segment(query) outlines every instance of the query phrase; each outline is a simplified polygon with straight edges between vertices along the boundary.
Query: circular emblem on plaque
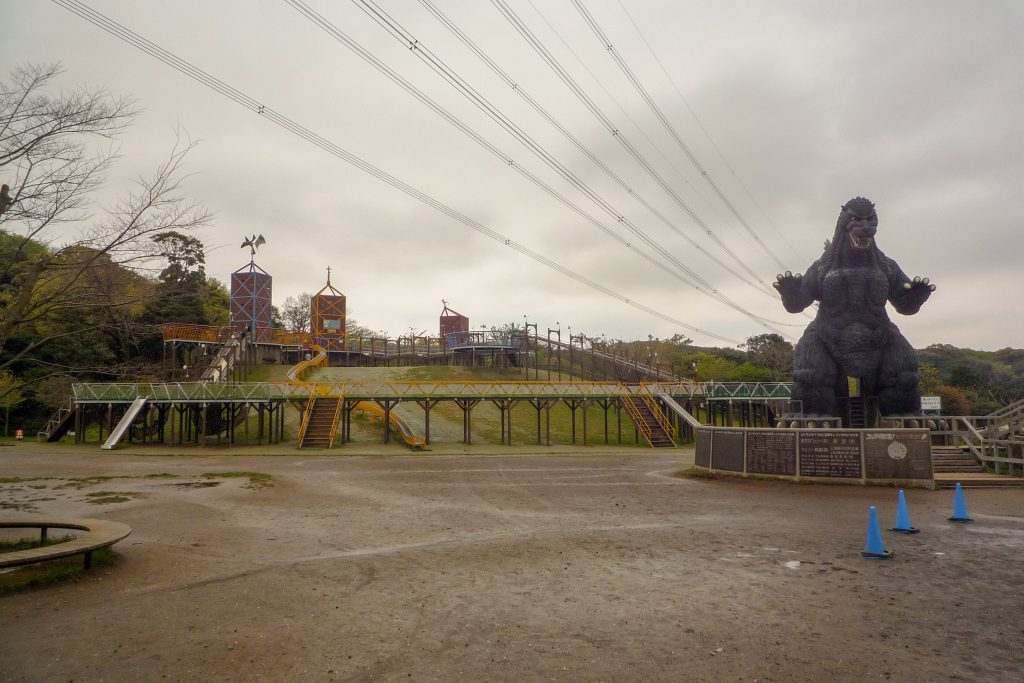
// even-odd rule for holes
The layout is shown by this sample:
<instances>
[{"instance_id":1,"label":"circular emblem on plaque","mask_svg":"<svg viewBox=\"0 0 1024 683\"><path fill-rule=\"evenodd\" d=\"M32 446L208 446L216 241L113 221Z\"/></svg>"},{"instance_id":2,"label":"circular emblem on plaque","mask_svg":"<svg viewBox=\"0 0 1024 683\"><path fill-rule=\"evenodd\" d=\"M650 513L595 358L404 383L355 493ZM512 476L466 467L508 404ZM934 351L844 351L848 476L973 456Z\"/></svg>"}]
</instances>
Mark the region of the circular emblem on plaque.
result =
<instances>
[{"instance_id":1,"label":"circular emblem on plaque","mask_svg":"<svg viewBox=\"0 0 1024 683\"><path fill-rule=\"evenodd\" d=\"M889 457L895 460L901 460L905 458L907 454L907 449L905 444L897 441L893 441L888 445L887 450Z\"/></svg>"}]
</instances>

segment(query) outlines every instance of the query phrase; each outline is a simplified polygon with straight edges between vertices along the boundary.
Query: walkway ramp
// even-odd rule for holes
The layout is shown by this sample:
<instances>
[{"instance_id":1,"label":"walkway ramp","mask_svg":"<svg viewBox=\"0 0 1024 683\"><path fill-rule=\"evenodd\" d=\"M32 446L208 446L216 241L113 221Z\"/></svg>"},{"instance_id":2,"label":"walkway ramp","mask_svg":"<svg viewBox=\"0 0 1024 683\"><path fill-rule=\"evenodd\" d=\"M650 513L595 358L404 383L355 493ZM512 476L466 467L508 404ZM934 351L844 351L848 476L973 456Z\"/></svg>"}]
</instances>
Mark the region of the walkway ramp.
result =
<instances>
[{"instance_id":1,"label":"walkway ramp","mask_svg":"<svg viewBox=\"0 0 1024 683\"><path fill-rule=\"evenodd\" d=\"M140 397L135 399L100 449L107 450L113 450L123 437L132 423L146 404L149 399Z\"/></svg>"}]
</instances>

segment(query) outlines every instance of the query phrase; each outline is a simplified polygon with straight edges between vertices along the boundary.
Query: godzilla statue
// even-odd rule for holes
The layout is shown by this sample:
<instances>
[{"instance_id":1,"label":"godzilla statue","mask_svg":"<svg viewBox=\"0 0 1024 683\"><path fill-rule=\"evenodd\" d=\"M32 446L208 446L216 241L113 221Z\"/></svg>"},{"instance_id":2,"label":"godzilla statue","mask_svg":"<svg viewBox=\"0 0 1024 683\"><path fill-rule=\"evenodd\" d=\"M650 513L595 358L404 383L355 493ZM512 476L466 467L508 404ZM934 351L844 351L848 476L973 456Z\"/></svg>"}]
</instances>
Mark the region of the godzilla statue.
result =
<instances>
[{"instance_id":1,"label":"godzilla statue","mask_svg":"<svg viewBox=\"0 0 1024 683\"><path fill-rule=\"evenodd\" d=\"M858 196L842 206L832 240L826 243L824 253L803 275L788 272L778 276L774 286L779 292L785 309L791 313L799 313L816 301L820 302L817 313L795 348L793 399L801 401L805 415L836 415L840 405L849 395L849 376L859 380L861 397L874 397L883 417L920 414L920 395L915 352L886 313L886 301L890 302L899 314L914 315L936 288L927 278L909 278L892 259L885 256L874 243L878 220L873 202Z\"/></svg>"}]
</instances>

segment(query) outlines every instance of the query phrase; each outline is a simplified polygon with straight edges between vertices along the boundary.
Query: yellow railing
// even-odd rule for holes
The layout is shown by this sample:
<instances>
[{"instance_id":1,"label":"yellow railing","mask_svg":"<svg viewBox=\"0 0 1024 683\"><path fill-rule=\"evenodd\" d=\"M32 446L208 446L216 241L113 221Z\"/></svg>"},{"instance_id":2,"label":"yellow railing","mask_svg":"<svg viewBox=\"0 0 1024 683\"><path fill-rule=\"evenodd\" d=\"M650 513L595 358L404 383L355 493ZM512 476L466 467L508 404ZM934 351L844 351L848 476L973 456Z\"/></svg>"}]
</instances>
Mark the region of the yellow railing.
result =
<instances>
[{"instance_id":1,"label":"yellow railing","mask_svg":"<svg viewBox=\"0 0 1024 683\"><path fill-rule=\"evenodd\" d=\"M274 328L271 332L271 341L273 344L288 345L300 345L304 346L310 343L310 333L301 331L292 331Z\"/></svg>"},{"instance_id":2,"label":"yellow railing","mask_svg":"<svg viewBox=\"0 0 1024 683\"><path fill-rule=\"evenodd\" d=\"M626 395L622 397L623 404L626 408L638 431L650 447L653 447L652 436L651 430L642 416L634 402L634 399L630 396Z\"/></svg>"},{"instance_id":3,"label":"yellow railing","mask_svg":"<svg viewBox=\"0 0 1024 683\"><path fill-rule=\"evenodd\" d=\"M344 403L344 397L340 395L337 399L337 404L335 414L333 418L328 442L329 448L332 447L337 434L338 426L341 418L342 410Z\"/></svg>"},{"instance_id":4,"label":"yellow railing","mask_svg":"<svg viewBox=\"0 0 1024 683\"><path fill-rule=\"evenodd\" d=\"M313 408L317 397L317 392L311 390L307 403L305 412L304 412L297 436L297 443L301 446L313 412Z\"/></svg>"},{"instance_id":5,"label":"yellow railing","mask_svg":"<svg viewBox=\"0 0 1024 683\"><path fill-rule=\"evenodd\" d=\"M643 399L654 415L659 424L672 441L675 444L675 428L664 412L658 404L655 398L648 389L646 384L642 384L640 393Z\"/></svg>"}]
</instances>

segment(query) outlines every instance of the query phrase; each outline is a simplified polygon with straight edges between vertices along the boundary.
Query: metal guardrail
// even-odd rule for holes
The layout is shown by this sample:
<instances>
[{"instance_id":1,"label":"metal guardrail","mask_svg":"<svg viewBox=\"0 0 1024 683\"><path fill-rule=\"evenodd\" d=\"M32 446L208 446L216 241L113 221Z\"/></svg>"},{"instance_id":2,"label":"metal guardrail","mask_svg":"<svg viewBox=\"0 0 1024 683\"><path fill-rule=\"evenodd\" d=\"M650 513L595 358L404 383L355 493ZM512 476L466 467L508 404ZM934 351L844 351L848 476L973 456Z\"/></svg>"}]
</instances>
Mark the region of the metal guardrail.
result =
<instances>
[{"instance_id":1,"label":"metal guardrail","mask_svg":"<svg viewBox=\"0 0 1024 683\"><path fill-rule=\"evenodd\" d=\"M75 403L132 402L135 398L144 397L151 401L162 402L176 402L261 401L296 398L308 398L311 389L284 383L216 383L192 382L188 383L118 383L100 384L88 383L74 384L72 388Z\"/></svg>"},{"instance_id":2,"label":"metal guardrail","mask_svg":"<svg viewBox=\"0 0 1024 683\"><path fill-rule=\"evenodd\" d=\"M742 399L752 398L757 399L788 399L792 397L793 384L785 382L704 382L703 387L703 393L706 398L717 398Z\"/></svg>"},{"instance_id":3,"label":"metal guardrail","mask_svg":"<svg viewBox=\"0 0 1024 683\"><path fill-rule=\"evenodd\" d=\"M641 396L644 391L679 396L691 396L700 389L699 385L671 383L620 384L613 382L549 382L543 381L521 382L493 381L458 382L381 382L305 383L301 382L251 383L81 383L73 385L74 400L78 403L130 402L140 397L159 402L177 402L260 401L290 399L307 400L311 394L324 395L335 394L361 400L384 398L411 399L442 398L604 398L624 396Z\"/></svg>"}]
</instances>

